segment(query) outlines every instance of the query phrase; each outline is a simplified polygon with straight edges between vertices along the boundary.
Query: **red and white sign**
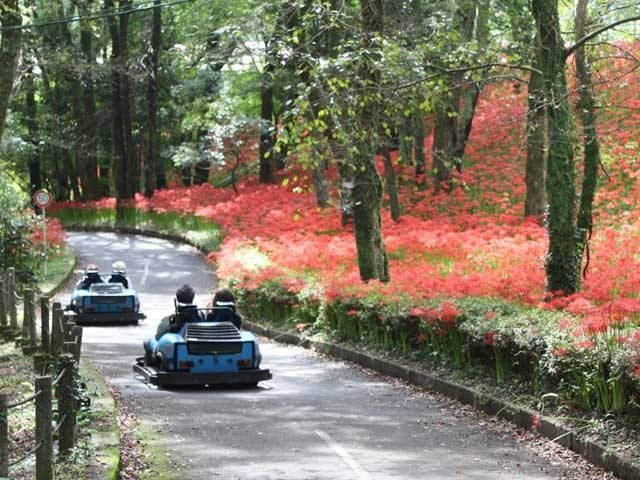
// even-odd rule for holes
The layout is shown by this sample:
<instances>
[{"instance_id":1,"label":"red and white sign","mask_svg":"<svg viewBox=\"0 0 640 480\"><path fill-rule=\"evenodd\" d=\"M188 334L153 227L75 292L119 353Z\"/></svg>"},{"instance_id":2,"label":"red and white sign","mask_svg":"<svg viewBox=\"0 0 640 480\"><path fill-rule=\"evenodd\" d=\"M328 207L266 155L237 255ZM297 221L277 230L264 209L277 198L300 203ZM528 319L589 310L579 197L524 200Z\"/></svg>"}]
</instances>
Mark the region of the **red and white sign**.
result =
<instances>
[{"instance_id":1,"label":"red and white sign","mask_svg":"<svg viewBox=\"0 0 640 480\"><path fill-rule=\"evenodd\" d=\"M41 189L36 191L33 196L33 200L36 205L41 208L47 207L51 203L52 199L51 195L45 189Z\"/></svg>"}]
</instances>

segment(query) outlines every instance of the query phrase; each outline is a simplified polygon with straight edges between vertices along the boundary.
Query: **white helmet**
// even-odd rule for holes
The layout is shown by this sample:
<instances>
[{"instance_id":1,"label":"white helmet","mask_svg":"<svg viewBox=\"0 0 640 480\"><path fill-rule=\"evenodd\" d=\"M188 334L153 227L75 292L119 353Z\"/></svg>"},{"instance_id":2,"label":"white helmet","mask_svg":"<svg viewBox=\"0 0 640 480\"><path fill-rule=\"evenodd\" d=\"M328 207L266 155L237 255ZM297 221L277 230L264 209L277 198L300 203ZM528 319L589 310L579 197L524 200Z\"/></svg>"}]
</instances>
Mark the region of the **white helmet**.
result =
<instances>
[{"instance_id":1,"label":"white helmet","mask_svg":"<svg viewBox=\"0 0 640 480\"><path fill-rule=\"evenodd\" d=\"M114 273L118 273L122 274L126 273L126 265L124 261L117 261L112 264L112 266Z\"/></svg>"}]
</instances>

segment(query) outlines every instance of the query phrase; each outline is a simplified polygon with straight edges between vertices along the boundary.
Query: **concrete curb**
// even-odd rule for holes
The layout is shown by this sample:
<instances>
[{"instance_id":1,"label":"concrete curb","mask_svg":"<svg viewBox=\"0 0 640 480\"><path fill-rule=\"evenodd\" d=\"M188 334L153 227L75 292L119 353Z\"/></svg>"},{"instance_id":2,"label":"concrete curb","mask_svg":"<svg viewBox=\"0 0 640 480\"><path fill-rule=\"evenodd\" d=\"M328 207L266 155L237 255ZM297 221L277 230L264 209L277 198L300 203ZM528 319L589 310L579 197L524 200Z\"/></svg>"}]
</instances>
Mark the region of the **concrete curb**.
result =
<instances>
[{"instance_id":1,"label":"concrete curb","mask_svg":"<svg viewBox=\"0 0 640 480\"><path fill-rule=\"evenodd\" d=\"M613 473L623 480L640 480L640 466L625 455L607 448L598 442L587 438L582 438L577 432L562 425L556 418L544 415L521 406L496 398L467 386L459 384L440 378L432 373L388 360L378 359L367 354L337 344L307 339L297 335L278 331L244 319L243 328L282 343L296 345L354 363L392 377L398 378L420 387L440 393L484 412L509 421L522 428L531 431L534 420L540 425L534 430L539 434L585 457L588 461Z\"/></svg>"}]
</instances>

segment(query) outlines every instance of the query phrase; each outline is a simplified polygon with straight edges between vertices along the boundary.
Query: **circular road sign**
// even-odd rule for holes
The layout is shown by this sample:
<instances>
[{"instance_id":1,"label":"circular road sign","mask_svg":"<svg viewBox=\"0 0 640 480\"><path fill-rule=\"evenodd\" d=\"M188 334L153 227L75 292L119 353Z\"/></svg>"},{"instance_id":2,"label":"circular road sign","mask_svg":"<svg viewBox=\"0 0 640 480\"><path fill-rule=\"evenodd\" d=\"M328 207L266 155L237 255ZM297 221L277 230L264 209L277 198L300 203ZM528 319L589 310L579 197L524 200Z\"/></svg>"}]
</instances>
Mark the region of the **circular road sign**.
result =
<instances>
[{"instance_id":1,"label":"circular road sign","mask_svg":"<svg viewBox=\"0 0 640 480\"><path fill-rule=\"evenodd\" d=\"M33 196L34 203L39 207L42 208L47 206L51 203L52 199L50 194L46 190L42 189L35 192Z\"/></svg>"}]
</instances>

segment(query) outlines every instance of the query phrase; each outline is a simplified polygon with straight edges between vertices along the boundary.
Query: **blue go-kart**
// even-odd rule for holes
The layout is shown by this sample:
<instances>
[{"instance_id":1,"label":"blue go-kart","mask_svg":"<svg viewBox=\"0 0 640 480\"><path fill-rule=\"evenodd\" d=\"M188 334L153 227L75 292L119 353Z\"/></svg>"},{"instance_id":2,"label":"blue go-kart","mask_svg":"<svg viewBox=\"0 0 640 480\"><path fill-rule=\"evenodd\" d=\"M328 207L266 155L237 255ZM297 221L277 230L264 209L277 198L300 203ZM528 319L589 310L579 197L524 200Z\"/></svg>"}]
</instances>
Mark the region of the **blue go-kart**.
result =
<instances>
[{"instance_id":1,"label":"blue go-kart","mask_svg":"<svg viewBox=\"0 0 640 480\"><path fill-rule=\"evenodd\" d=\"M146 318L145 314L140 311L140 304L138 296L135 290L126 287L121 283L110 283L101 282L88 285L78 284L72 294L71 302L66 309L75 313L75 323L125 323L138 324L139 320Z\"/></svg>"},{"instance_id":2,"label":"blue go-kart","mask_svg":"<svg viewBox=\"0 0 640 480\"><path fill-rule=\"evenodd\" d=\"M141 374L148 383L162 387L197 385L229 385L243 387L256 387L258 382L271 379L272 375L268 369L259 369L262 357L257 339L251 332L241 330L232 309L227 307L218 307L207 309L199 309L194 306L179 311L176 305L175 326L174 331L161 336L159 340L152 339L145 342L145 356L137 358L133 368L134 372Z\"/></svg>"}]
</instances>

